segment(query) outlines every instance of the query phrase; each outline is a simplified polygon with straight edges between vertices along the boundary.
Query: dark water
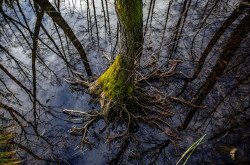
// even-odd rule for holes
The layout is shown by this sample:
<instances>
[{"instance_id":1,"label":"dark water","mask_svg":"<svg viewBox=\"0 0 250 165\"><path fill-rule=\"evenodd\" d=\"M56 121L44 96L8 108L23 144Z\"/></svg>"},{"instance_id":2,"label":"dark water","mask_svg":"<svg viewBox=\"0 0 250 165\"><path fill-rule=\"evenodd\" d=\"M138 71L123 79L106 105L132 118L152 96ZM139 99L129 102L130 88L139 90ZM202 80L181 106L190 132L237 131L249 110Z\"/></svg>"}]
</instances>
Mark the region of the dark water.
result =
<instances>
[{"instance_id":1,"label":"dark water","mask_svg":"<svg viewBox=\"0 0 250 165\"><path fill-rule=\"evenodd\" d=\"M35 110L38 118L34 120L34 103L29 93L22 88L20 84L32 91L32 79L31 50L28 44L33 44L28 30L17 23L23 35L14 24L5 20L1 14L1 35L0 39L1 45L7 49L19 63L12 59L6 52L1 49L0 54L0 62L21 84L16 83L5 71L0 70L1 83L0 90L0 96L1 102L11 107L20 113L24 119L16 114L18 123L8 119L14 118L4 110L0 111L2 126L11 125L10 130L16 132L16 142L22 146L22 150L18 151L18 156L23 160L23 164L42 164L60 162L66 164L105 164L114 157L121 147L120 140L109 145L105 139L92 138L96 147L79 149L80 136L73 136L68 132L74 126L81 127L81 120L75 121L61 111L67 109L89 111L99 106L91 102L92 97L82 89L75 89L67 83L65 79L72 80L76 75L72 72L73 68L68 66L55 52L59 52L42 29L39 36L46 45L39 41L38 56L41 58L36 61L37 85L37 101ZM230 67L239 64L239 69L227 73L221 77L203 103L209 108L198 111L189 128L182 132L172 132L171 143L162 150L157 160L151 152L141 156L142 162L131 157L151 147L156 152L160 149L153 147L164 142L170 137L157 130L142 125L136 135L142 142L138 144L132 140L123 159L124 164L148 164L154 160L160 164L175 164L185 150L204 134L206 134L205 142L195 151L189 160L189 164L215 164L236 163L229 156L218 151L217 147L226 144L237 148L242 160L249 161L246 154L249 150L249 127L245 126L249 123L249 85L243 84L236 88L225 100L212 117L204 121L205 114L203 110L212 110L218 103L237 83L237 78L248 74L249 68L249 60L248 54L249 37L242 44L241 49L236 52L236 57ZM175 1L171 6L165 33L163 34L168 5L170 1L165 1L156 0L152 20L149 16L148 28L145 38L144 51L141 61L141 66L147 66L153 59L157 58L156 67L164 71L169 70L166 64L170 59L178 59L182 61L176 71L185 75L191 76L200 55L217 29L233 10L232 6L236 6L238 0L232 0L227 2L221 1L217 4L212 1L191 1L191 6L184 23L176 52L171 56L169 51L173 43L173 37L182 7L183 3ZM98 25L99 47L97 41L97 31L95 25L93 7L90 5L92 37L88 30L87 5L85 1L61 1L61 13L80 40L88 56L93 73L98 77L108 66L108 62L105 57L112 59L117 51L117 21L113 1L108 1L110 25L111 35L105 27L101 1L95 2ZM80 61L78 53L59 27L55 26L49 16L45 15L43 19L43 24L59 48L70 64L86 77L85 71ZM208 57L200 76L187 87L188 91L180 97L191 100L197 90L202 84L216 62L220 48L225 42L232 29L229 29L219 41ZM30 29L34 29L36 16L28 0L20 1L22 13L15 2L13 8L3 5L4 12L12 18L27 26L26 21ZM156 88L170 96L175 96L183 85L183 81L177 78L164 81L158 80L149 87L149 91ZM170 110L176 114L169 121L171 127L165 129L170 132L182 123L187 112L188 108L180 104L172 103ZM198 26L211 9L212 13L198 34L193 45L191 43ZM146 0L144 4L144 25L146 24L150 1ZM101 121L95 125L96 130L101 128L105 123ZM139 70L143 73L151 72L152 68ZM208 139L214 137L218 131L224 132L212 140ZM236 127L231 130L224 126L232 126L236 122ZM190 54L192 45L194 49L195 54ZM236 118L224 117L232 115ZM243 56L238 57L242 52ZM27 42L23 39L27 37ZM37 127L37 132L33 126ZM27 17L25 21L23 16Z\"/></svg>"}]
</instances>

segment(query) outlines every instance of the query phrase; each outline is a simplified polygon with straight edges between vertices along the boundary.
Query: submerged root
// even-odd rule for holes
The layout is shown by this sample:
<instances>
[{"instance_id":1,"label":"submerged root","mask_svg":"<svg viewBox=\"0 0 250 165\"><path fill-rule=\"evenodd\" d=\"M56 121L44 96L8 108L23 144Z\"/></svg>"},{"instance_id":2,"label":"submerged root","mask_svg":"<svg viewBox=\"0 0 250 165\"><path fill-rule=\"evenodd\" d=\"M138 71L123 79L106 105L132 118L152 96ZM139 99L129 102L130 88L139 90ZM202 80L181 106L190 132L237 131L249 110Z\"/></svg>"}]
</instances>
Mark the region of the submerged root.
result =
<instances>
[{"instance_id":1,"label":"submerged root","mask_svg":"<svg viewBox=\"0 0 250 165\"><path fill-rule=\"evenodd\" d=\"M168 112L169 107L168 103L163 98L159 98L156 100L154 100L154 106L152 106L152 99L149 94L141 90L138 90L133 97L130 98L121 102L110 100L102 94L99 99L100 99L101 109L100 111L93 110L88 112L84 112L75 110L64 110L63 112L74 118L82 118L83 122L83 127L74 127L70 130L72 135L78 135L83 137L80 144L81 149L85 145L91 146L94 144L88 139L92 139L94 134L97 135L103 134L104 132L108 133L106 139L108 143L110 143L117 139L121 139L137 132L140 126L148 125L150 127L155 128L163 132L165 132L167 126L169 128L168 118L175 115L169 111ZM99 132L92 127L101 119L104 120L106 124L103 129L99 129ZM109 132L113 132L112 135ZM120 130L122 127L122 131ZM120 129L117 128L120 127ZM113 133L116 132L116 134Z\"/></svg>"},{"instance_id":2,"label":"submerged root","mask_svg":"<svg viewBox=\"0 0 250 165\"><path fill-rule=\"evenodd\" d=\"M173 60L169 63L171 63L171 65L168 70L169 71L163 71L158 68L156 68L151 72L149 74L145 75L144 76L140 74L138 79L136 80L137 82L138 83L146 81L148 81L156 79L166 79L171 77L175 75L176 73L176 67L177 67L180 62L181 64L181 60Z\"/></svg>"},{"instance_id":3,"label":"submerged root","mask_svg":"<svg viewBox=\"0 0 250 165\"><path fill-rule=\"evenodd\" d=\"M80 141L80 146L79 146L81 149L86 145L92 146L93 145L88 139L88 134L90 127L94 125L94 123L98 122L98 120L102 118L102 114L97 111L93 110L89 112L85 112L76 110L70 110L67 109L63 110L64 113L70 115L68 116L80 118L83 120L83 126L81 127L75 127L75 126L71 128L70 133L71 135L78 136L82 136L81 143Z\"/></svg>"},{"instance_id":4,"label":"submerged root","mask_svg":"<svg viewBox=\"0 0 250 165\"><path fill-rule=\"evenodd\" d=\"M89 139L93 139L93 137L100 137L99 135L104 133L107 135L106 139L109 143L115 140L130 136L138 131L140 126L141 127L146 125L154 129L160 130L168 136L167 130L171 129L168 120L175 114L170 111L172 102L180 103L190 107L202 108L204 107L197 106L186 100L164 95L164 94L157 90L150 91L144 89L141 82L156 78L166 78L175 74L175 69L180 61L178 60L173 61L173 64L167 72L163 72L159 70L156 70L147 75L139 75L137 79L135 79L136 75L131 75L131 72L123 69L122 59L118 55L114 62L99 78L92 82L88 82L83 77L79 76L73 80L68 82L73 85L81 86L86 88L90 94L97 95L98 97L101 108L100 110L92 110L88 112L73 110L64 110L63 112L67 114L73 118L77 118L83 120L83 125L80 127L73 127L71 130L71 134L76 136L80 135L82 138L80 145L81 149L85 145L93 146ZM105 126L98 130L94 128L101 119L105 121Z\"/></svg>"},{"instance_id":5,"label":"submerged root","mask_svg":"<svg viewBox=\"0 0 250 165\"><path fill-rule=\"evenodd\" d=\"M74 78L73 80L65 79L66 82L73 86L81 86L87 88L91 87L90 86L90 83L88 81L82 80L78 78Z\"/></svg>"}]
</instances>

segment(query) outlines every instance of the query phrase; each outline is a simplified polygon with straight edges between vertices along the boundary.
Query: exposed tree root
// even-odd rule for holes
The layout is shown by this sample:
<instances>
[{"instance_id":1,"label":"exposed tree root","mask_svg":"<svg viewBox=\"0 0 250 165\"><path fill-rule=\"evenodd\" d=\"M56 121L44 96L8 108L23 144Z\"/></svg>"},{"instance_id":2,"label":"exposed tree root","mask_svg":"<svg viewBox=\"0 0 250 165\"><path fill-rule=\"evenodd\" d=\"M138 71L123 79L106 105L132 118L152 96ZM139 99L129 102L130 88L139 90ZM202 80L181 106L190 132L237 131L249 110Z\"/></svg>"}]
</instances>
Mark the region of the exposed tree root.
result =
<instances>
[{"instance_id":1,"label":"exposed tree root","mask_svg":"<svg viewBox=\"0 0 250 165\"><path fill-rule=\"evenodd\" d=\"M171 66L168 71L164 72L157 68L155 68L152 72L145 76L140 76L140 78L138 78L137 82L148 81L155 79L164 79L169 78L176 74L175 69L176 71L176 68L181 61L182 60L171 60ZM149 66L152 66L152 64L149 64Z\"/></svg>"},{"instance_id":2,"label":"exposed tree root","mask_svg":"<svg viewBox=\"0 0 250 165\"><path fill-rule=\"evenodd\" d=\"M145 125L158 130L168 135L165 128L172 129L167 120L175 114L170 111L172 102L176 102L188 106L196 108L205 108L202 106L198 106L189 101L183 99L170 96L167 96L158 90L148 91L145 87L141 87L141 82L146 81L152 78L167 78L173 76L176 68L180 60L175 60L170 68L168 72L163 72L157 69L155 71L143 76L141 74L136 77L133 88L131 91L123 90L123 81L118 82L121 84L114 84L116 79L114 76L120 76L121 71L111 67L113 66L118 66L118 62L114 62L106 72L94 82L88 82L80 73L76 73L77 77L72 80L67 80L67 82L74 86L78 86L86 88L90 94L97 95L101 106L100 110L93 110L86 112L74 110L64 110L63 112L69 115L73 118L77 118L83 120L83 127L74 127L70 130L72 135L79 135L83 137L80 145L81 149L84 145L93 145L89 139L93 138L93 134L102 134L105 132L107 136L105 140L109 143L119 139L123 139L138 131L140 125ZM101 129L99 131L93 128L94 126L100 120L105 120L106 125ZM120 93L124 93L124 97L116 97L117 92L119 96L121 96ZM108 89L114 90L111 94ZM118 87L120 91L118 91Z\"/></svg>"},{"instance_id":3,"label":"exposed tree root","mask_svg":"<svg viewBox=\"0 0 250 165\"><path fill-rule=\"evenodd\" d=\"M140 124L147 124L148 126L156 128L164 132L166 127L171 127L167 121L169 117L173 116L173 113L169 112L168 109L169 107L166 102L164 102L160 99L154 101L154 106L151 106L150 97L146 98L146 97L150 96L142 91L136 93L137 96L133 96L133 97L122 104L111 100L102 103L102 98L99 99L102 105L100 111L92 110L88 112L79 111L75 110L64 110L63 112L69 115L74 118L81 118L83 121L83 127L73 127L70 131L72 135L81 135L82 137L80 146L82 147L85 145L93 145L89 140L91 136L91 131L95 130L90 128L101 119L106 121L106 125L104 128L100 130L98 134L102 133L106 130L119 126L123 127L123 131L114 135L108 135L106 139L109 143L115 140L123 138L127 135L137 132ZM107 119L106 114L108 110L109 114ZM116 130L113 131L116 132Z\"/></svg>"}]
</instances>

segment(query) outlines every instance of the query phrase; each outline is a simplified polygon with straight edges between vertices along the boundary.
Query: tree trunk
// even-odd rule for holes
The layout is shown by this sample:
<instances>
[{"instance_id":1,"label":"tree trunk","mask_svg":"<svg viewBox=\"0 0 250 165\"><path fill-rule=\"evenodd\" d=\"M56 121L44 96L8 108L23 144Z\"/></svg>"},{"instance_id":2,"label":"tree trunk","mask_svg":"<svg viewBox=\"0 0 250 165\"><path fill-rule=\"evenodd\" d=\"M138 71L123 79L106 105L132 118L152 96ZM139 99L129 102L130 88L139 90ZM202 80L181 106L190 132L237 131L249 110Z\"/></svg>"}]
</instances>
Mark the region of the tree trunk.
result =
<instances>
[{"instance_id":1,"label":"tree trunk","mask_svg":"<svg viewBox=\"0 0 250 165\"><path fill-rule=\"evenodd\" d=\"M143 37L143 19L142 0L116 0L115 4L118 17L120 24L120 29L119 33L120 37L120 43L119 52L113 64L91 85L90 90L100 96L100 101L104 115L104 116L108 115L109 107L114 103L122 103L126 100L133 95L134 87L134 69L136 61L139 60L142 53Z\"/></svg>"}]
</instances>

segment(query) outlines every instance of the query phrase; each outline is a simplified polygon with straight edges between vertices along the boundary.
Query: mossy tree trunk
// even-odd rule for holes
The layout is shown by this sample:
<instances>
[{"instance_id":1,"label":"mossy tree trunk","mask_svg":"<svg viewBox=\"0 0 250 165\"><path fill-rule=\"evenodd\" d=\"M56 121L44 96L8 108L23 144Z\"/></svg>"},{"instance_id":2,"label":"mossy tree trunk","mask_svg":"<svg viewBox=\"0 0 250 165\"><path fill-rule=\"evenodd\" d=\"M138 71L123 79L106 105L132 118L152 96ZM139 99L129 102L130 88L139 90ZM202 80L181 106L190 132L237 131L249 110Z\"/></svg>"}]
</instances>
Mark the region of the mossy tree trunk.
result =
<instances>
[{"instance_id":1,"label":"mossy tree trunk","mask_svg":"<svg viewBox=\"0 0 250 165\"><path fill-rule=\"evenodd\" d=\"M143 39L143 17L142 0L116 0L115 3L117 13L120 24L120 32L119 30L120 39L119 44L120 42L119 52L113 64L92 84L90 90L100 96L100 100L104 116L108 116L110 107L117 103L122 104L132 96L134 91L134 81L135 77L134 75L135 63L139 60L142 53Z\"/></svg>"}]
</instances>

